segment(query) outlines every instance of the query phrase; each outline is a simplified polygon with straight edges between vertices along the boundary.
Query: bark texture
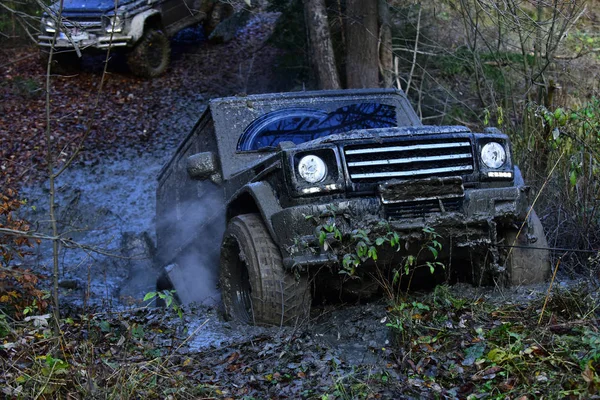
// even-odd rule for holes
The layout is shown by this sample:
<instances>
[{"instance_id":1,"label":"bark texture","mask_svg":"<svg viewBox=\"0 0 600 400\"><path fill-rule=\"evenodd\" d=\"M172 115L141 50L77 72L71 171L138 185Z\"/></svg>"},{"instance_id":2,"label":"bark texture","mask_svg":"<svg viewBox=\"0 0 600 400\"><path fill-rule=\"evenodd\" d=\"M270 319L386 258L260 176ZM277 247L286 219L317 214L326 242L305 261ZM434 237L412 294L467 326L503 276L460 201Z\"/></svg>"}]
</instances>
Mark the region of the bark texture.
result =
<instances>
[{"instance_id":1,"label":"bark texture","mask_svg":"<svg viewBox=\"0 0 600 400\"><path fill-rule=\"evenodd\" d=\"M382 81L381 85L386 88L389 88L393 86L393 62L392 39L392 35L390 15L388 5L386 0L378 0L379 24L379 67Z\"/></svg>"},{"instance_id":2,"label":"bark texture","mask_svg":"<svg viewBox=\"0 0 600 400\"><path fill-rule=\"evenodd\" d=\"M305 16L308 28L310 52L320 89L338 89L341 87L332 46L331 37L326 9L324 0L304 0Z\"/></svg>"},{"instance_id":3,"label":"bark texture","mask_svg":"<svg viewBox=\"0 0 600 400\"><path fill-rule=\"evenodd\" d=\"M347 44L346 55L346 76L348 88L370 88L379 86L379 66L378 43L379 38L378 25L378 0L347 0L346 19L345 23Z\"/></svg>"}]
</instances>

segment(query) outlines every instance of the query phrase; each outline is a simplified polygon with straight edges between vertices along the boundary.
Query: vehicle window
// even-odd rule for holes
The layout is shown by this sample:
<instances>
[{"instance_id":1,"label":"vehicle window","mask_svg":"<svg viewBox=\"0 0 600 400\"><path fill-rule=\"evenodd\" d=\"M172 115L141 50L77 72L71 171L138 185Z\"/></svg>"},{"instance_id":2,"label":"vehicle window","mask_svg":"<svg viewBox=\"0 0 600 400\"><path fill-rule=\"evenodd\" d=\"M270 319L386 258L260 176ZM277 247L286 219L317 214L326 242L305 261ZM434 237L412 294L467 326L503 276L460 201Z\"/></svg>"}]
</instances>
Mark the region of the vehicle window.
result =
<instances>
[{"instance_id":1,"label":"vehicle window","mask_svg":"<svg viewBox=\"0 0 600 400\"><path fill-rule=\"evenodd\" d=\"M299 144L330 135L360 129L384 128L397 126L395 108L394 106L377 103L360 103L345 106L328 113L321 110L306 108L292 108L279 110L268 113L253 121L246 129L238 142L237 151L250 151L276 147L280 142L289 141Z\"/></svg>"}]
</instances>

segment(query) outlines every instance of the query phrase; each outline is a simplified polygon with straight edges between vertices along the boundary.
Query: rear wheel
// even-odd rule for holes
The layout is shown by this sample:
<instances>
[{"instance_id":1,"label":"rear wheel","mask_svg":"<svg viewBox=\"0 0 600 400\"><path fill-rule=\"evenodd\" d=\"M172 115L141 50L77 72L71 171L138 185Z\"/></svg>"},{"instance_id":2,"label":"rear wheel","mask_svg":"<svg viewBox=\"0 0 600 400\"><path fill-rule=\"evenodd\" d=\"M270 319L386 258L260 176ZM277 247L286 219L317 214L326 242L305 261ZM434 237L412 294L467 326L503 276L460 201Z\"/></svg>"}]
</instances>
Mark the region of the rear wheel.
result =
<instances>
[{"instance_id":1,"label":"rear wheel","mask_svg":"<svg viewBox=\"0 0 600 400\"><path fill-rule=\"evenodd\" d=\"M221 251L220 272L220 283L225 311L229 317L240 322L262 325L292 325L302 323L309 315L311 298L308 288L308 279L304 276L297 276L284 270L281 254L258 214L247 214L235 217L229 223L224 235Z\"/></svg>"},{"instance_id":2,"label":"rear wheel","mask_svg":"<svg viewBox=\"0 0 600 400\"><path fill-rule=\"evenodd\" d=\"M165 72L170 62L170 44L168 39L162 31L153 29L147 29L141 38L128 56L128 64L132 73L138 76L146 78L152 78L157 77Z\"/></svg>"},{"instance_id":3,"label":"rear wheel","mask_svg":"<svg viewBox=\"0 0 600 400\"><path fill-rule=\"evenodd\" d=\"M226 3L218 2L213 8L208 18L204 23L204 30L207 37L212 33L219 23L228 18L233 14L234 10L230 4Z\"/></svg>"},{"instance_id":4,"label":"rear wheel","mask_svg":"<svg viewBox=\"0 0 600 400\"><path fill-rule=\"evenodd\" d=\"M507 283L512 286L519 285L540 283L547 279L550 273L551 268L550 263L550 254L546 237L540 220L535 211L531 211L528 226L523 227L520 234L517 236L519 230L513 229L505 230L499 234L499 239L503 239L504 245L507 246L504 261L506 272ZM536 241L532 241L535 237Z\"/></svg>"}]
</instances>

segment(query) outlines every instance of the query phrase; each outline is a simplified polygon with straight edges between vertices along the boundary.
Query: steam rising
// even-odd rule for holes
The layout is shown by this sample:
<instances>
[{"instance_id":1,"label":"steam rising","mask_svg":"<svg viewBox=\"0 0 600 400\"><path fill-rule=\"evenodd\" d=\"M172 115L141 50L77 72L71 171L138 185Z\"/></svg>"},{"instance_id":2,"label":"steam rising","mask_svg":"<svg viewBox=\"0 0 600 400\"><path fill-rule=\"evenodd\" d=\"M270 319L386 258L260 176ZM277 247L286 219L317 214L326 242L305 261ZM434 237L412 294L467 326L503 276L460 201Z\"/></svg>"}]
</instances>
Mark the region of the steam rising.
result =
<instances>
[{"instance_id":1,"label":"steam rising","mask_svg":"<svg viewBox=\"0 0 600 400\"><path fill-rule=\"evenodd\" d=\"M202 182L192 185L197 194L194 199L183 202L175 201L169 204L170 208L157 215L158 244L159 260L166 269L169 277L175 288L177 294L183 304L196 303L210 305L217 305L220 301L220 294L217 288L221 242L225 227L225 209L222 189L208 182Z\"/></svg>"}]
</instances>

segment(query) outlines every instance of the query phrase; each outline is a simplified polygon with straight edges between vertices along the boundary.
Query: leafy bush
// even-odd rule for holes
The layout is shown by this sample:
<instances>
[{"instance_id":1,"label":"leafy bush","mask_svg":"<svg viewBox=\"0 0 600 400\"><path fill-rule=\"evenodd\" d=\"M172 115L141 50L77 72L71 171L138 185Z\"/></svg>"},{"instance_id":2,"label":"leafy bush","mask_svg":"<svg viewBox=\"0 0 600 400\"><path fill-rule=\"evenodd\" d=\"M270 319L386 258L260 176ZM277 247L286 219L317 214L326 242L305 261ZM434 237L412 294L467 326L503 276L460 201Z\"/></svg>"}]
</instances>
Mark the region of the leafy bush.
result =
<instances>
[{"instance_id":1,"label":"leafy bush","mask_svg":"<svg viewBox=\"0 0 600 400\"><path fill-rule=\"evenodd\" d=\"M600 243L600 212L599 208L600 188L598 177L600 170L600 100L595 97L588 101L571 109L559 108L553 109L539 105L531 104L526 108L522 133L516 133L512 135L519 163L528 182L538 191L543 188L544 192L537 207L544 223L548 234L549 243L557 247L583 249L595 249ZM579 265L586 264L588 255L576 257L570 256Z\"/></svg>"},{"instance_id":2,"label":"leafy bush","mask_svg":"<svg viewBox=\"0 0 600 400\"><path fill-rule=\"evenodd\" d=\"M22 258L27 254L28 250L35 242L25 235L30 229L27 222L16 216L17 211L25 203L18 199L18 194L14 189L6 188L0 195L0 229L4 230L0 235L0 309L17 318L21 318L35 308L41 311L47 306L45 293L38 288L40 277L29 270L20 268L15 266L15 259Z\"/></svg>"},{"instance_id":3,"label":"leafy bush","mask_svg":"<svg viewBox=\"0 0 600 400\"><path fill-rule=\"evenodd\" d=\"M600 367L600 338L597 331L598 300L586 286L551 291L550 302L563 308L560 313L548 310L540 320L541 304L546 300L539 294L529 300L521 298L514 302L495 303L480 292L469 292L460 287L437 286L433 293L425 295L411 295L390 306L385 321L391 332L395 348L399 351L398 359L405 363L408 380L415 386L437 388L436 392L447 394L452 398L486 398L490 399L523 398L525 393L532 398L541 398L550 393L557 394L553 398L590 398L600 390L600 377L597 372Z\"/></svg>"}]
</instances>

